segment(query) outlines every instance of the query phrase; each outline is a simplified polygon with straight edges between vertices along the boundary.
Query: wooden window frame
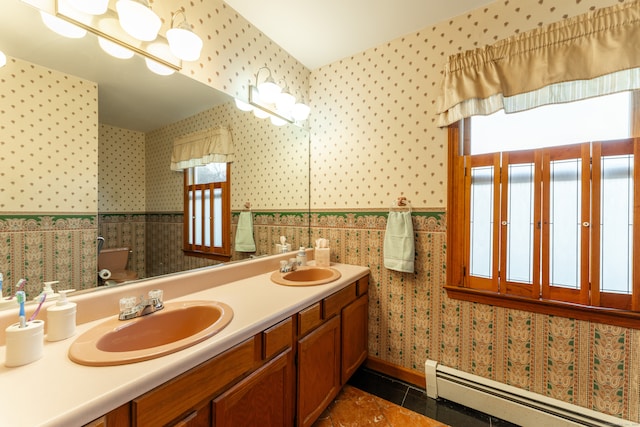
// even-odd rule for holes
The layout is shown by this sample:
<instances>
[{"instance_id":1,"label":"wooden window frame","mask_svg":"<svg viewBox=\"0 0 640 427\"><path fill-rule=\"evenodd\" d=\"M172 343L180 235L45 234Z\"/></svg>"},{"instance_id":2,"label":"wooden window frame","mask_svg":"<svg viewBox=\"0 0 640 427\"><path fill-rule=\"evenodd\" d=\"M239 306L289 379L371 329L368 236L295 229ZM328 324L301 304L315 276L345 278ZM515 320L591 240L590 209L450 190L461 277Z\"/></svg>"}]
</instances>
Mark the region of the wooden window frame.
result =
<instances>
[{"instance_id":1,"label":"wooden window frame","mask_svg":"<svg viewBox=\"0 0 640 427\"><path fill-rule=\"evenodd\" d=\"M515 291L507 285L503 290L492 287L485 289L472 289L466 279L466 274L468 255L468 227L465 217L468 211L466 192L467 188L469 158L463 154L469 151L470 143L467 132L462 131L470 125L470 120L466 119L448 127L448 169L447 210L449 219L447 230L447 281L444 287L449 298L508 308L632 328L640 330L640 267L633 270L633 290L627 301L615 302L621 299L619 295L604 295L600 292L593 293L589 302L589 289L586 290L587 300L585 305L585 291L579 292L576 298L569 301L561 301L554 299L554 293L535 289L536 285L544 287L544 278L537 283L534 277L534 288L529 296L526 291L520 292ZM634 214L633 247L634 259L640 255L640 205L640 138L631 138L634 156ZM594 267L599 261L580 266L588 269L586 275L599 273ZM591 222L599 221L599 213L590 217ZM497 240L504 246L505 238L502 234ZM596 156L602 149L594 143ZM534 253L545 249L534 245ZM600 304L608 304L616 307L593 305L594 301ZM595 189L596 203L599 203L599 195ZM589 245L581 254L589 254ZM597 238L591 245L600 245ZM536 239L538 245L545 239ZM583 200L583 205L592 202ZM635 126L632 134L637 135ZM593 152L587 155L591 160ZM593 168L598 174L600 168ZM545 149L534 150L542 153ZM590 245L582 239L582 244ZM504 264L499 268L504 272ZM590 189L588 194L595 194ZM538 207L533 208L540 212Z\"/></svg>"},{"instance_id":2,"label":"wooden window frame","mask_svg":"<svg viewBox=\"0 0 640 427\"><path fill-rule=\"evenodd\" d=\"M226 162L226 182L202 184L189 184L190 180L190 174L193 174L194 168L185 169L183 175L184 200L183 209L183 253L189 256L193 256L222 261L228 261L231 257L231 190L231 164ZM189 195L190 190L195 188L197 190L210 190L212 195L215 189L220 189L222 193L222 244L220 247L203 245L197 245L189 242L189 237L190 221L195 230L195 217L190 218L189 213L190 204ZM210 199L210 212L213 212L213 196ZM213 244L213 223L210 228L211 232L210 240ZM195 210L195 198L192 202ZM204 235L202 240L204 243Z\"/></svg>"}]
</instances>

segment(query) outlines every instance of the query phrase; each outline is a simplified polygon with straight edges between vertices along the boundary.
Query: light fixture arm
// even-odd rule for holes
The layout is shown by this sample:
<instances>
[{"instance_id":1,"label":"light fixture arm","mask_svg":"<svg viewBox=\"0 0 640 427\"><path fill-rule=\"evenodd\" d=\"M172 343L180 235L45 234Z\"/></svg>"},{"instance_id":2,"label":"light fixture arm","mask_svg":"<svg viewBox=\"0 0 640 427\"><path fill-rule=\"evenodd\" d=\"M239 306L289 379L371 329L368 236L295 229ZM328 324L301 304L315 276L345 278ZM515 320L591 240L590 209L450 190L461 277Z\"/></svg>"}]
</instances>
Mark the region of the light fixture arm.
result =
<instances>
[{"instance_id":1,"label":"light fixture arm","mask_svg":"<svg viewBox=\"0 0 640 427\"><path fill-rule=\"evenodd\" d=\"M179 9L176 11L171 13L171 27L169 28L180 28L185 29L191 31L191 28L187 21L186 14L184 10L183 9ZM176 27L175 23L176 17L180 16L178 15L182 15L182 20Z\"/></svg>"},{"instance_id":2,"label":"light fixture arm","mask_svg":"<svg viewBox=\"0 0 640 427\"><path fill-rule=\"evenodd\" d=\"M273 78L271 70L270 70L266 65L260 68L259 68L255 75L255 84L256 88L258 86L258 82L259 76L261 70L265 69L267 70L269 74L265 80L265 82L275 83L275 81Z\"/></svg>"}]
</instances>

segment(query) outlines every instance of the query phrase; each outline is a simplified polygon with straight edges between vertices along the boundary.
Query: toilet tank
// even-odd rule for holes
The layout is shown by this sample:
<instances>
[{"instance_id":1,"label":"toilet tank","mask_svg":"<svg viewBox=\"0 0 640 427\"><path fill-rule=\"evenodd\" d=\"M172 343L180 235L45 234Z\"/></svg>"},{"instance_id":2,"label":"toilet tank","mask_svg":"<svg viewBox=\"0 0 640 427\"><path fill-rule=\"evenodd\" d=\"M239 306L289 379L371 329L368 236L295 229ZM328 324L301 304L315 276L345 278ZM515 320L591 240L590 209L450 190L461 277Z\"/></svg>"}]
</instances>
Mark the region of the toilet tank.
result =
<instances>
[{"instance_id":1,"label":"toilet tank","mask_svg":"<svg viewBox=\"0 0 640 427\"><path fill-rule=\"evenodd\" d=\"M101 250L98 256L98 270L107 269L112 272L117 271L122 271L126 269L130 249L126 247L120 248L109 248Z\"/></svg>"}]
</instances>

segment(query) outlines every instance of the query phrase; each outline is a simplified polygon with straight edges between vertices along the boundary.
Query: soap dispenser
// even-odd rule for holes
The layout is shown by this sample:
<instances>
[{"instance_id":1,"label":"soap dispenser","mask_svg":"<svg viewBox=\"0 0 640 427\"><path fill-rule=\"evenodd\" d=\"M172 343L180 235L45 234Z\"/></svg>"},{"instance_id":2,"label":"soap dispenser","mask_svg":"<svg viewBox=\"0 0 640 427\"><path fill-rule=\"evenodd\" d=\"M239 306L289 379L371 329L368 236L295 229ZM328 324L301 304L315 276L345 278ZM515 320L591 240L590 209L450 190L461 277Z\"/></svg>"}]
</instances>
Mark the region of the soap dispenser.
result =
<instances>
[{"instance_id":1,"label":"soap dispenser","mask_svg":"<svg viewBox=\"0 0 640 427\"><path fill-rule=\"evenodd\" d=\"M59 281L50 281L48 282L43 282L43 287L42 294L43 292L46 296L46 300L48 301L52 301L54 299L58 298L58 294L54 292L53 287L53 285L55 285L59 284ZM34 300L38 300L40 298L40 294L34 298Z\"/></svg>"},{"instance_id":2,"label":"soap dispenser","mask_svg":"<svg viewBox=\"0 0 640 427\"><path fill-rule=\"evenodd\" d=\"M76 290L70 289L68 290L60 290L59 293L60 296L55 305L51 306L47 309L47 341L60 341L75 335L76 323L76 310L77 304L67 300L67 294Z\"/></svg>"},{"instance_id":3,"label":"soap dispenser","mask_svg":"<svg viewBox=\"0 0 640 427\"><path fill-rule=\"evenodd\" d=\"M301 246L298 253L297 254L296 261L298 266L306 266L307 264L307 257L305 249L303 246Z\"/></svg>"}]
</instances>

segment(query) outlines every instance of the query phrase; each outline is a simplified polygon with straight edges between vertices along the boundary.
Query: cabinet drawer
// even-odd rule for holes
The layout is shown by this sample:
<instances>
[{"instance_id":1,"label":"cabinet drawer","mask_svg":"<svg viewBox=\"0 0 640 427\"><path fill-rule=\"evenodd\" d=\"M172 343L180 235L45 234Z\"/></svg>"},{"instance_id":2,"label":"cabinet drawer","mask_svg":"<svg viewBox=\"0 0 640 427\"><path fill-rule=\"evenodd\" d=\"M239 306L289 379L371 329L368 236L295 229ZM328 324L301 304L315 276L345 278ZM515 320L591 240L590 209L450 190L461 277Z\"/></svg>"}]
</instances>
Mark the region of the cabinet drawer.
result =
<instances>
[{"instance_id":1,"label":"cabinet drawer","mask_svg":"<svg viewBox=\"0 0 640 427\"><path fill-rule=\"evenodd\" d=\"M368 292L369 282L369 276L365 276L357 281L357 296L360 296Z\"/></svg>"},{"instance_id":2,"label":"cabinet drawer","mask_svg":"<svg viewBox=\"0 0 640 427\"><path fill-rule=\"evenodd\" d=\"M298 336L302 336L304 335L321 324L323 320L321 306L321 302L317 302L311 306L301 311L297 314L298 318Z\"/></svg>"},{"instance_id":3,"label":"cabinet drawer","mask_svg":"<svg viewBox=\"0 0 640 427\"><path fill-rule=\"evenodd\" d=\"M134 422L137 427L165 425L178 417L191 411L201 402L218 392L244 374L252 370L257 365L256 356L256 337L252 337L199 366L192 369L149 392L133 400L132 411Z\"/></svg>"},{"instance_id":4,"label":"cabinet drawer","mask_svg":"<svg viewBox=\"0 0 640 427\"><path fill-rule=\"evenodd\" d=\"M339 313L340 313L341 309L356 299L356 283L354 282L341 290L331 295L325 299L323 305L324 309L323 318L327 319Z\"/></svg>"},{"instance_id":5,"label":"cabinet drawer","mask_svg":"<svg viewBox=\"0 0 640 427\"><path fill-rule=\"evenodd\" d=\"M263 332L263 344L262 359L268 359L283 350L292 346L293 332L293 323L291 318L288 318L273 326Z\"/></svg>"}]
</instances>

